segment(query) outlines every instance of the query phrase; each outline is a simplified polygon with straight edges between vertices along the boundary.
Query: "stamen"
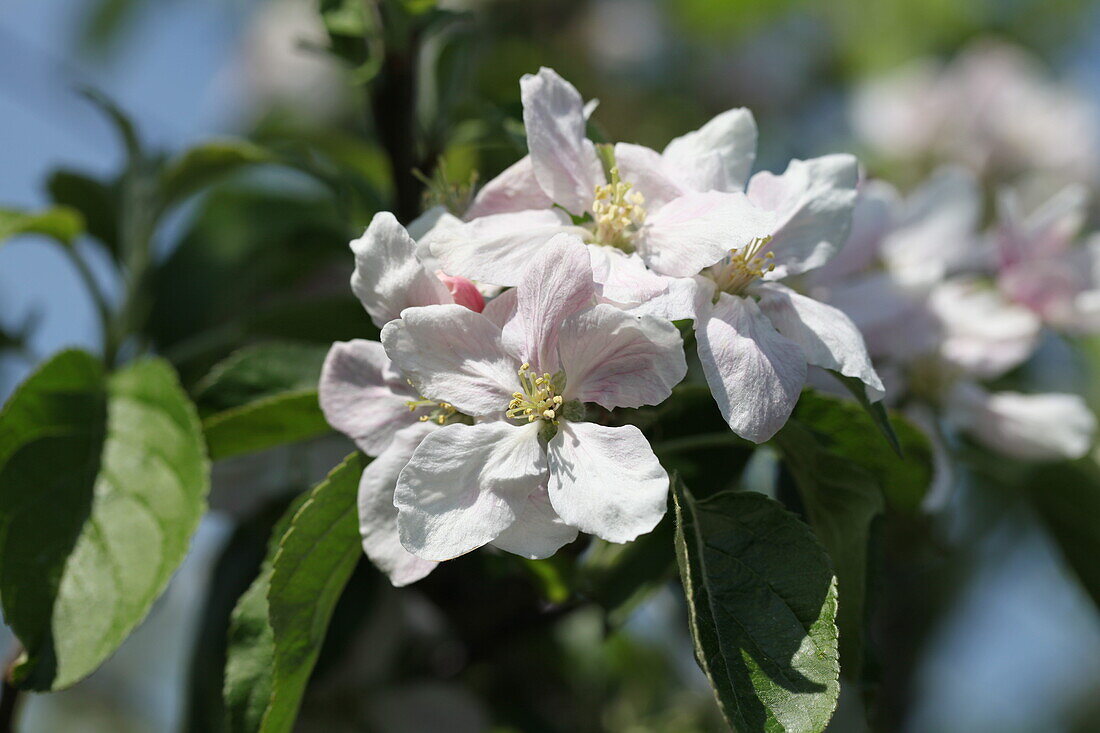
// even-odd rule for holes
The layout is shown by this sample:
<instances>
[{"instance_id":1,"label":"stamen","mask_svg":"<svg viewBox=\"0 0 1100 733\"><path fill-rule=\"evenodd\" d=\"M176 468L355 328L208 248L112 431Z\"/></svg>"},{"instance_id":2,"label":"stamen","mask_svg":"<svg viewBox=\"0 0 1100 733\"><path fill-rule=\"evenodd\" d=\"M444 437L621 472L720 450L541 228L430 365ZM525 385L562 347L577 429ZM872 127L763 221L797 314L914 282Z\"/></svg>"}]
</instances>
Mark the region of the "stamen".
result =
<instances>
[{"instance_id":1,"label":"stamen","mask_svg":"<svg viewBox=\"0 0 1100 733\"><path fill-rule=\"evenodd\" d=\"M617 167L612 167L610 171L611 182L595 188L592 210L596 226L595 242L631 251L630 238L637 229L641 227L645 220L644 196L639 191L631 191L632 184L622 181Z\"/></svg>"},{"instance_id":2,"label":"stamen","mask_svg":"<svg viewBox=\"0 0 1100 733\"><path fill-rule=\"evenodd\" d=\"M508 418L530 422L541 419L556 422L559 407L563 404L563 397L557 393L564 385L564 374L552 376L548 373L537 375L529 372L530 364L524 363L517 372L522 391L513 392L505 414Z\"/></svg>"},{"instance_id":3,"label":"stamen","mask_svg":"<svg viewBox=\"0 0 1100 733\"><path fill-rule=\"evenodd\" d=\"M775 269L773 252L764 250L772 239L771 234L754 240L741 249L733 248L725 261L711 268L709 273L718 285L719 290L734 294L742 294L747 286Z\"/></svg>"}]
</instances>

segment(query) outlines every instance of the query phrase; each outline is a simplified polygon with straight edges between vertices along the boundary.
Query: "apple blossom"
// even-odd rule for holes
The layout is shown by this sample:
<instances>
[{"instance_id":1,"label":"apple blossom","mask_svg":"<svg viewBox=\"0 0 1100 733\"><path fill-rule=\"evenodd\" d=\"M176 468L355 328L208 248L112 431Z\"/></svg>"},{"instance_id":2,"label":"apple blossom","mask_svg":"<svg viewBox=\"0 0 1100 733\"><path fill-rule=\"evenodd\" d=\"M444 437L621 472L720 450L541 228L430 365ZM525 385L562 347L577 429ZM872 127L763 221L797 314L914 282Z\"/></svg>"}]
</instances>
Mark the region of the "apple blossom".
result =
<instances>
[{"instance_id":1,"label":"apple blossom","mask_svg":"<svg viewBox=\"0 0 1100 733\"><path fill-rule=\"evenodd\" d=\"M669 480L640 431L634 426L609 427L584 421L586 402L608 409L659 404L687 371L677 328L656 318L635 316L607 304L595 304L596 292L590 256L579 238L562 234L543 246L515 291L512 310L503 322L452 304L410 308L382 330L382 341L390 358L427 399L445 401L470 419L445 426L426 435L399 476L395 497L401 543L420 558L442 561L489 543L528 557L547 557L582 530L613 542L626 542L652 529L664 514Z\"/></svg>"}]
</instances>

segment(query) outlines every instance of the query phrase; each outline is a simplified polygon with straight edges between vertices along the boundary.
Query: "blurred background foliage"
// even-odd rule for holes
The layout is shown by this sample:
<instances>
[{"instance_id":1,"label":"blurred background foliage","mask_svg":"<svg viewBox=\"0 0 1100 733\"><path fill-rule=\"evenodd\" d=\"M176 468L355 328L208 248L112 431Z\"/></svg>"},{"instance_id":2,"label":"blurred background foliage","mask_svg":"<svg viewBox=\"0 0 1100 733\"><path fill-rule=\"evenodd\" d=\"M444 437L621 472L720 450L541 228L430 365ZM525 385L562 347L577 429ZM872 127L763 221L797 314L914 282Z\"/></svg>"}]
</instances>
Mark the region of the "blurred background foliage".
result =
<instances>
[{"instance_id":1,"label":"blurred background foliage","mask_svg":"<svg viewBox=\"0 0 1100 733\"><path fill-rule=\"evenodd\" d=\"M916 58L950 59L977 39L996 38L1031 52L1050 78L1076 83L1093 106L1100 77L1100 12L1087 0L836 0L825 4L797 0L418 0L237 0L227 3L172 0L17 0L0 9L0 128L12 159L1 190L7 202L38 209L54 203L80 213L86 234L75 242L104 301L119 305L137 342L117 340L111 323L98 324L68 261L40 240L0 249L0 394L6 396L35 362L72 341L124 356L150 347L173 362L207 418L256 398L244 351L236 354L230 381L212 389L208 373L242 348L292 344L302 366L277 376L284 389L298 389L331 341L378 334L346 287L352 264L347 246L377 210L395 210L406 224L429 202L454 205L525 151L517 79L545 64L600 102L592 135L657 147L730 107L750 106L761 130L757 168L775 169L788 159L844 150L858 153L870 171L908 187L936 161L890 159L855 136L849 113L853 88ZM720 718L693 660L675 581L669 521L628 548L594 548L573 575L566 560L529 563L481 552L447 564L412 590L397 592L363 560L340 602L302 711L302 731L720 731ZM1100 485L1092 464L1039 471L975 453L960 490L945 513L932 519L892 506L875 529L885 559L870 574L878 590L863 688L848 686L831 730L866 730L860 696L871 702L877 731L1088 731L1099 725L1100 629L1088 595L1058 561L1059 553L1094 559L1095 535L1051 503L1024 500L1052 484ZM271 527L289 502L349 451L342 439L323 433L287 447L232 458L216 466L211 507L184 567L147 622L105 667L72 690L27 702L23 723L26 731L222 731L221 684L229 612L260 566ZM703 493L765 475L769 453L701 447L682 465L685 479ZM1094 386L1100 347L1069 355L1056 344L1046 351L1045 381ZM135 123L135 132L104 122L73 89L100 88ZM705 431L718 415L665 416L667 442ZM133 237L148 241L148 279L134 282ZM570 588L598 601L601 608L575 608ZM128 151L106 137L107 124L130 138ZM769 488L797 502L789 479ZM1095 594L1100 578L1082 578Z\"/></svg>"}]
</instances>

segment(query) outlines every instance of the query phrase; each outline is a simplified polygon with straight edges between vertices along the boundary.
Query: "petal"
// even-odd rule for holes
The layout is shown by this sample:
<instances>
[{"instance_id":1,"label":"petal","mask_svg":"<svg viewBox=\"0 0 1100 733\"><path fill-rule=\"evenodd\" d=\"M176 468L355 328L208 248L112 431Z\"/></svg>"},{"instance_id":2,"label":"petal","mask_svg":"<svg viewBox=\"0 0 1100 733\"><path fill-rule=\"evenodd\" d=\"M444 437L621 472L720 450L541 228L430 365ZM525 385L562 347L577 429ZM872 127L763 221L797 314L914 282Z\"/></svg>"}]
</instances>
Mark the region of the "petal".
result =
<instances>
[{"instance_id":1,"label":"petal","mask_svg":"<svg viewBox=\"0 0 1100 733\"><path fill-rule=\"evenodd\" d=\"M664 148L663 157L674 171L693 189L699 191L717 190L724 191L738 191L743 190L752 168L756 153L757 129L752 113L747 108L735 108L719 114L697 130L674 139ZM721 165L717 170L705 163L707 159L716 155Z\"/></svg>"},{"instance_id":2,"label":"petal","mask_svg":"<svg viewBox=\"0 0 1100 733\"><path fill-rule=\"evenodd\" d=\"M482 311L482 314L501 329L514 317L517 309L517 292L515 288L509 288L490 300Z\"/></svg>"},{"instance_id":3,"label":"petal","mask_svg":"<svg viewBox=\"0 0 1100 733\"><path fill-rule=\"evenodd\" d=\"M973 280L956 280L942 284L929 297L928 304L931 311L939 320L945 332L940 348L943 358L969 373L982 378L994 378L1021 364L1032 354L1037 345L1041 324L1037 316L1027 308L1010 303L997 291Z\"/></svg>"},{"instance_id":4,"label":"petal","mask_svg":"<svg viewBox=\"0 0 1100 733\"><path fill-rule=\"evenodd\" d=\"M505 286L516 286L530 261L553 236L563 232L584 233L582 229L573 226L568 216L559 209L515 212L482 217L457 227L448 227L432 231L424 239L445 272L481 282Z\"/></svg>"},{"instance_id":5,"label":"petal","mask_svg":"<svg viewBox=\"0 0 1100 733\"><path fill-rule=\"evenodd\" d=\"M380 343L363 340L355 340L348 342L337 342L331 347L323 366L319 383L319 402L326 419L332 427L350 437L363 452L369 455L378 455L390 442L396 432L418 421L418 417L410 411L407 402L417 397L395 370Z\"/></svg>"},{"instance_id":6,"label":"petal","mask_svg":"<svg viewBox=\"0 0 1100 733\"><path fill-rule=\"evenodd\" d=\"M492 544L500 549L531 559L540 559L552 556L560 548L576 539L578 530L564 522L553 508L550 502L548 492L544 486L529 496L521 514L517 517L516 521L496 538Z\"/></svg>"},{"instance_id":7,"label":"petal","mask_svg":"<svg viewBox=\"0 0 1100 733\"><path fill-rule=\"evenodd\" d=\"M1012 392L989 393L974 383L960 382L953 389L949 403L947 419L988 447L1010 456L1033 460L1077 459L1083 457L1091 446L1096 426L1096 418L1079 395L1053 393L1028 395Z\"/></svg>"},{"instance_id":8,"label":"petal","mask_svg":"<svg viewBox=\"0 0 1100 733\"><path fill-rule=\"evenodd\" d=\"M464 216L467 221L488 215L514 212L526 210L548 209L553 206L553 202L541 188L535 176L531 157L528 154L512 165L482 187Z\"/></svg>"},{"instance_id":9,"label":"petal","mask_svg":"<svg viewBox=\"0 0 1100 733\"><path fill-rule=\"evenodd\" d=\"M539 422L517 427L501 420L473 425L453 424L434 430L419 444L398 480L393 503L399 511L398 527L401 544L410 552L424 559L440 561L454 558L494 540L523 513L528 498L546 479L546 456L538 441Z\"/></svg>"},{"instance_id":10,"label":"petal","mask_svg":"<svg viewBox=\"0 0 1100 733\"><path fill-rule=\"evenodd\" d=\"M856 160L852 155L837 154L804 161L792 160L782 175L763 172L755 174L749 182L747 193L753 203L776 216L771 249L774 253L776 268L769 280L807 271L822 265L842 246L848 236L855 201L858 170Z\"/></svg>"},{"instance_id":11,"label":"petal","mask_svg":"<svg viewBox=\"0 0 1100 733\"><path fill-rule=\"evenodd\" d=\"M685 186L684 182L676 177L667 169L665 161L659 153L644 146L626 143L617 143L615 147L615 160L621 179L629 183L645 197L644 207L651 215L669 202L694 190Z\"/></svg>"},{"instance_id":12,"label":"petal","mask_svg":"<svg viewBox=\"0 0 1100 733\"><path fill-rule=\"evenodd\" d=\"M800 294L778 283L762 283L755 291L762 295L758 305L779 333L798 344L802 349L809 364L836 371L845 376L858 378L866 385L868 398L875 402L886 394L883 385L873 366L862 336L853 322L840 310Z\"/></svg>"},{"instance_id":13,"label":"petal","mask_svg":"<svg viewBox=\"0 0 1100 733\"><path fill-rule=\"evenodd\" d=\"M731 248L741 248L757 238L766 235L774 229L774 216L752 204L744 194L710 192L689 194L673 200L647 219L646 223L637 234L637 244L639 253L651 269L661 274L676 277L691 277L725 257Z\"/></svg>"},{"instance_id":14,"label":"petal","mask_svg":"<svg viewBox=\"0 0 1100 733\"><path fill-rule=\"evenodd\" d=\"M609 427L588 423L562 423L548 447L549 483L548 489L551 503L564 522L610 542L627 542L653 529L666 512L669 479L644 436L636 426Z\"/></svg>"},{"instance_id":15,"label":"petal","mask_svg":"<svg viewBox=\"0 0 1100 733\"><path fill-rule=\"evenodd\" d=\"M558 235L548 243L528 267L517 290L517 315L505 328L507 342L520 344L521 359L531 364L535 371L553 373L558 370L558 333L564 319L593 303L595 292L590 257L587 249L579 239L571 235Z\"/></svg>"},{"instance_id":16,"label":"petal","mask_svg":"<svg viewBox=\"0 0 1100 733\"><path fill-rule=\"evenodd\" d=\"M476 312L482 312L485 306L485 298L473 282L464 277L447 275L439 271L436 275L450 293L454 302Z\"/></svg>"},{"instance_id":17,"label":"petal","mask_svg":"<svg viewBox=\"0 0 1100 733\"><path fill-rule=\"evenodd\" d=\"M674 321L687 319L695 321L697 309L696 304L701 301L708 302L713 296L715 287L713 281L703 277L698 276L694 278L665 278L666 291L638 305L627 308L627 311L634 315L649 315L669 321Z\"/></svg>"},{"instance_id":18,"label":"petal","mask_svg":"<svg viewBox=\"0 0 1100 733\"><path fill-rule=\"evenodd\" d=\"M645 405L657 405L670 396L673 387L683 379L687 370L682 341L678 329L669 322L649 316L637 317L608 304L601 304L568 318L562 327L559 340L560 359L567 381L564 397L598 404L609 410L619 407L635 408Z\"/></svg>"},{"instance_id":19,"label":"petal","mask_svg":"<svg viewBox=\"0 0 1100 733\"><path fill-rule=\"evenodd\" d=\"M628 254L615 248L599 245L588 245L593 277L598 287L600 297L604 300L624 305L643 303L664 293L667 287L667 279L654 273L647 269L643 260L636 254Z\"/></svg>"},{"instance_id":20,"label":"petal","mask_svg":"<svg viewBox=\"0 0 1100 733\"><path fill-rule=\"evenodd\" d=\"M388 576L393 586L400 587L413 583L429 574L436 566L436 562L421 559L405 550L398 537L398 512L394 504L394 495L399 475L424 437L438 426L433 423L418 423L399 432L389 447L364 470L359 486L358 495L359 528L364 552L374 565Z\"/></svg>"},{"instance_id":21,"label":"petal","mask_svg":"<svg viewBox=\"0 0 1100 733\"><path fill-rule=\"evenodd\" d=\"M544 67L535 75L524 75L520 81L524 121L529 149L535 176L541 188L556 203L575 215L581 215L592 205L596 186L604 183L603 169L592 143L587 139L583 100L575 88L551 69Z\"/></svg>"},{"instance_id":22,"label":"petal","mask_svg":"<svg viewBox=\"0 0 1100 733\"><path fill-rule=\"evenodd\" d=\"M893 186L883 181L872 180L863 182L860 186L853 212L851 229L848 239L831 260L810 275L814 284L828 284L856 274L872 267L878 258L880 246L885 236L895 226L901 205L900 196Z\"/></svg>"},{"instance_id":23,"label":"petal","mask_svg":"<svg viewBox=\"0 0 1100 733\"><path fill-rule=\"evenodd\" d=\"M453 302L446 288L431 272L427 271L415 255L416 244L390 212L381 212L375 215L363 236L350 244L357 263L351 281L352 289L377 326L381 327L399 316L402 310L409 307Z\"/></svg>"},{"instance_id":24,"label":"petal","mask_svg":"<svg viewBox=\"0 0 1100 733\"><path fill-rule=\"evenodd\" d=\"M805 355L797 344L778 333L753 299L722 294L707 318L701 314L696 324L699 357L710 389L727 423L736 434L757 443L767 441L785 424L797 401L806 380L807 364Z\"/></svg>"},{"instance_id":25,"label":"petal","mask_svg":"<svg viewBox=\"0 0 1100 733\"><path fill-rule=\"evenodd\" d=\"M402 374L412 382L420 395L426 398L450 403L468 415L483 416L504 411L517 385L516 364L502 349L500 329L482 315L457 304L407 309L399 320L392 322L382 329L381 340L388 355Z\"/></svg>"}]
</instances>

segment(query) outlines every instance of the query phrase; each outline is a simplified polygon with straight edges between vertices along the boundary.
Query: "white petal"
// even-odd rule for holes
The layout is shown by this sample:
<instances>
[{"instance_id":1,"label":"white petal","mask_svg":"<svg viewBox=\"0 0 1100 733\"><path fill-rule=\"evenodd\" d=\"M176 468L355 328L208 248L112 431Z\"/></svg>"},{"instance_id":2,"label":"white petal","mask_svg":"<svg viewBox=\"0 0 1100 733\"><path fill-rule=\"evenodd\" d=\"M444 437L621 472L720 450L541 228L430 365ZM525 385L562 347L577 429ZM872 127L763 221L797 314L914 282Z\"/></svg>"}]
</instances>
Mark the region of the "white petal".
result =
<instances>
[{"instance_id":1,"label":"white petal","mask_svg":"<svg viewBox=\"0 0 1100 733\"><path fill-rule=\"evenodd\" d=\"M852 321L840 310L800 294L778 283L763 283L754 291L762 295L759 306L779 333L797 343L802 349L809 364L836 371L845 376L858 378L866 385L868 398L875 402L886 394L883 385L873 366L862 336Z\"/></svg>"},{"instance_id":2,"label":"white petal","mask_svg":"<svg viewBox=\"0 0 1100 733\"><path fill-rule=\"evenodd\" d=\"M1028 395L1012 392L988 393L974 383L960 382L955 386L950 397L947 416L948 420L987 446L1010 456L1033 460L1077 459L1085 455L1091 445L1097 420L1079 395L1053 393Z\"/></svg>"},{"instance_id":3,"label":"white petal","mask_svg":"<svg viewBox=\"0 0 1100 733\"><path fill-rule=\"evenodd\" d=\"M604 182L603 169L592 143L587 139L583 100L575 88L551 69L542 67L536 75L524 75L520 83L527 140L535 175L542 189L556 203L575 215L582 215L592 204L596 187Z\"/></svg>"},{"instance_id":4,"label":"white petal","mask_svg":"<svg viewBox=\"0 0 1100 733\"><path fill-rule=\"evenodd\" d=\"M588 250L579 239L571 235L559 235L546 245L536 258L529 263L521 283L517 288L517 315L505 327L505 342L512 349L517 348L522 361L529 362L536 373L547 372L552 374L558 370L557 342L559 329L566 318L594 302L595 290Z\"/></svg>"},{"instance_id":5,"label":"white petal","mask_svg":"<svg viewBox=\"0 0 1100 733\"><path fill-rule=\"evenodd\" d=\"M675 278L665 277L666 291L638 305L625 309L633 315L649 315L666 320L673 321L687 319L696 320L697 302L709 302L715 290L714 281L698 276L694 278Z\"/></svg>"},{"instance_id":6,"label":"white petal","mask_svg":"<svg viewBox=\"0 0 1100 733\"><path fill-rule=\"evenodd\" d=\"M600 298L606 301L624 305L629 305L643 303L664 293L667 287L666 278L658 275L647 269L643 260L636 254L628 254L615 248L599 245L588 245L593 278L597 284Z\"/></svg>"},{"instance_id":7,"label":"white petal","mask_svg":"<svg viewBox=\"0 0 1100 733\"><path fill-rule=\"evenodd\" d=\"M567 383L564 397L598 404L608 409L660 404L671 394L672 388L685 377L687 369L680 332L669 322L649 316L637 317L608 304L601 304L568 318L560 330L559 345L561 364L566 373Z\"/></svg>"},{"instance_id":8,"label":"white petal","mask_svg":"<svg viewBox=\"0 0 1100 733\"><path fill-rule=\"evenodd\" d=\"M956 280L942 284L933 292L928 301L931 311L940 321L945 331L940 350L945 360L980 378L994 378L1019 365L1032 354L1037 344L1041 323L1036 315L1028 309L1008 302L998 291L971 280Z\"/></svg>"},{"instance_id":9,"label":"white petal","mask_svg":"<svg viewBox=\"0 0 1100 733\"><path fill-rule=\"evenodd\" d=\"M673 170L696 191L716 190L725 191L743 190L752 168L756 153L757 129L752 113L747 108L736 108L719 114L699 129L672 140L665 148L663 156ZM722 166L716 172L705 163L706 159L716 154Z\"/></svg>"},{"instance_id":10,"label":"white petal","mask_svg":"<svg viewBox=\"0 0 1100 733\"><path fill-rule=\"evenodd\" d=\"M769 280L804 272L823 265L847 239L856 196L858 169L855 158L849 155L837 154L804 161L792 160L783 174L778 176L769 172L759 172L750 179L747 191L749 199L756 205L776 215L771 249L774 253L776 268Z\"/></svg>"},{"instance_id":11,"label":"white petal","mask_svg":"<svg viewBox=\"0 0 1100 733\"><path fill-rule=\"evenodd\" d=\"M807 364L805 355L797 344L778 333L753 299L723 294L708 316L701 313L696 325L699 357L710 389L724 417L733 431L746 439L759 443L768 440L785 424L795 405L806 380Z\"/></svg>"},{"instance_id":12,"label":"white petal","mask_svg":"<svg viewBox=\"0 0 1100 733\"><path fill-rule=\"evenodd\" d=\"M898 282L889 272L873 271L868 273L848 278L841 283L819 290L825 300L845 313L857 327L873 356L905 360L917 355L936 351L942 338L942 328L937 318L927 308L925 291L921 288L911 289Z\"/></svg>"},{"instance_id":13,"label":"white petal","mask_svg":"<svg viewBox=\"0 0 1100 733\"><path fill-rule=\"evenodd\" d=\"M517 385L516 364L502 349L500 329L481 314L457 305L446 305L407 309L399 320L392 322L382 329L381 339L388 355L402 374L412 382L420 395L426 398L450 403L466 414L477 416L491 415L504 411Z\"/></svg>"},{"instance_id":14,"label":"white petal","mask_svg":"<svg viewBox=\"0 0 1100 733\"><path fill-rule=\"evenodd\" d=\"M389 212L381 212L375 215L363 236L350 244L357 263L351 281L352 289L377 326L381 327L398 316L407 307L453 302L447 289L416 257L416 244L406 231Z\"/></svg>"},{"instance_id":15,"label":"white petal","mask_svg":"<svg viewBox=\"0 0 1100 733\"><path fill-rule=\"evenodd\" d=\"M647 219L645 224L636 236L639 253L651 269L661 274L676 277L692 277L704 268L716 263L728 254L731 248L741 248L756 238L766 235L774 229L774 217L751 203L743 193L708 192L689 194L673 200Z\"/></svg>"},{"instance_id":16,"label":"white petal","mask_svg":"<svg viewBox=\"0 0 1100 733\"><path fill-rule=\"evenodd\" d=\"M563 232L584 234L584 230L573 226L568 216L559 209L514 212L481 217L457 227L449 227L429 233L424 239L446 273L501 286L516 286L529 262L552 237Z\"/></svg>"},{"instance_id":17,"label":"white petal","mask_svg":"<svg viewBox=\"0 0 1100 733\"><path fill-rule=\"evenodd\" d=\"M651 149L640 145L619 142L615 147L615 160L622 179L635 187L645 198L644 208L651 215L672 200L693 191L669 171L661 154Z\"/></svg>"},{"instance_id":18,"label":"white petal","mask_svg":"<svg viewBox=\"0 0 1100 733\"><path fill-rule=\"evenodd\" d=\"M542 487L529 496L521 514L517 517L516 521L496 538L491 544L501 549L531 559L539 559L552 556L560 548L576 539L578 530L564 522L552 507L546 487Z\"/></svg>"},{"instance_id":19,"label":"white petal","mask_svg":"<svg viewBox=\"0 0 1100 733\"><path fill-rule=\"evenodd\" d=\"M607 427L589 423L562 423L548 447L549 469L549 496L554 508L565 522L610 542L627 542L653 529L665 514L669 479L641 432L636 426Z\"/></svg>"},{"instance_id":20,"label":"white petal","mask_svg":"<svg viewBox=\"0 0 1100 733\"><path fill-rule=\"evenodd\" d=\"M388 576L392 584L397 587L408 585L424 577L434 569L438 563L422 559L410 553L402 546L398 534L398 512L394 504L394 495L399 475L424 437L438 426L433 423L418 423L399 432L386 450L366 467L359 484L358 497L359 528L364 552L376 567Z\"/></svg>"},{"instance_id":21,"label":"white petal","mask_svg":"<svg viewBox=\"0 0 1100 733\"><path fill-rule=\"evenodd\" d=\"M515 288L510 288L488 301L481 313L501 329L514 317L517 309L517 292Z\"/></svg>"},{"instance_id":22,"label":"white petal","mask_svg":"<svg viewBox=\"0 0 1100 733\"><path fill-rule=\"evenodd\" d=\"M464 218L470 220L483 216L527 210L548 209L553 206L553 202L537 183L530 155L522 158L483 186L466 212Z\"/></svg>"},{"instance_id":23,"label":"white petal","mask_svg":"<svg viewBox=\"0 0 1100 733\"><path fill-rule=\"evenodd\" d=\"M416 394L393 367L381 343L363 340L354 340L349 342L337 342L331 347L323 366L319 383L319 402L326 419L332 427L350 437L363 452L369 455L378 455L389 443L397 431L417 422L418 416L409 410L407 401L417 399Z\"/></svg>"},{"instance_id":24,"label":"white petal","mask_svg":"<svg viewBox=\"0 0 1100 733\"><path fill-rule=\"evenodd\" d=\"M851 231L847 240L832 259L809 275L815 285L829 284L851 276L872 267L879 255L880 244L895 225L900 212L901 200L896 188L884 181L871 180L861 183L853 211Z\"/></svg>"},{"instance_id":25,"label":"white petal","mask_svg":"<svg viewBox=\"0 0 1100 733\"><path fill-rule=\"evenodd\" d=\"M394 502L399 512L398 526L401 543L410 552L424 559L442 561L461 555L494 540L523 513L528 497L546 481L546 456L538 441L539 422L517 427L501 420L473 425L452 424L433 431L419 445L398 479Z\"/></svg>"}]
</instances>

